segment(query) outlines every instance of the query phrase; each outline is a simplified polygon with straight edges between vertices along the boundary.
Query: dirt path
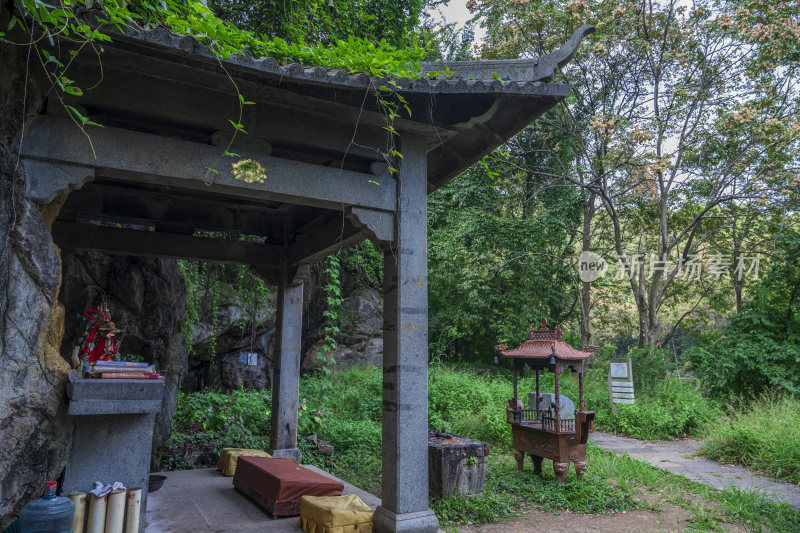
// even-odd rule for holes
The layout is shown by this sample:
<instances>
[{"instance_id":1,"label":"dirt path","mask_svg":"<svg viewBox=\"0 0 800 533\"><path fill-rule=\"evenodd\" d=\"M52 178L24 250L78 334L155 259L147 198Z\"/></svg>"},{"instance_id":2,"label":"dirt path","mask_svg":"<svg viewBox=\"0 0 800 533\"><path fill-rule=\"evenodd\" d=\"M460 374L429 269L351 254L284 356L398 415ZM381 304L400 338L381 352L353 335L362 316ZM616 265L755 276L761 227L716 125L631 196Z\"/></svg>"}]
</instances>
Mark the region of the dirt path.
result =
<instances>
[{"instance_id":1,"label":"dirt path","mask_svg":"<svg viewBox=\"0 0 800 533\"><path fill-rule=\"evenodd\" d=\"M503 523L465 526L458 527L458 533L592 533L633 533L682 532L691 526L688 521L692 514L683 509L670 507L659 512L647 511L635 511L602 515L589 515L566 512L554 514L536 510L527 513L519 519ZM744 533L744 529L738 525L721 524L728 533Z\"/></svg>"},{"instance_id":2,"label":"dirt path","mask_svg":"<svg viewBox=\"0 0 800 533\"><path fill-rule=\"evenodd\" d=\"M701 443L694 441L664 441L650 443L597 431L593 433L590 438L597 445L607 450L613 451L619 455L623 455L627 452L632 458L643 460L663 470L682 475L718 489L734 486L744 489L760 490L796 508L800 508L800 486L788 483L777 482L751 472L741 467L728 466L700 457L691 456L699 449Z\"/></svg>"}]
</instances>

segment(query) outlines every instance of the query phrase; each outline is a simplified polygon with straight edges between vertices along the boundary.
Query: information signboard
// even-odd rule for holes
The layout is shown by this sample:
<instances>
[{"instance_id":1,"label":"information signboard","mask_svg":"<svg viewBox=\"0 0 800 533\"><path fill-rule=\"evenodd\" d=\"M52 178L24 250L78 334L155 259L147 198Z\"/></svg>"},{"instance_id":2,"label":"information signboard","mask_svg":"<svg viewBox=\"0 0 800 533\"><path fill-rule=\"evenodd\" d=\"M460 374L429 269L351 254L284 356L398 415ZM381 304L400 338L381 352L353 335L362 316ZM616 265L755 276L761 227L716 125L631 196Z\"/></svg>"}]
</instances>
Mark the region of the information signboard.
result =
<instances>
[{"instance_id":1,"label":"information signboard","mask_svg":"<svg viewBox=\"0 0 800 533\"><path fill-rule=\"evenodd\" d=\"M622 403L635 404L634 388L632 376L632 364L630 358L610 359L609 377L608 381L611 405L613 410L617 411L617 404Z\"/></svg>"}]
</instances>

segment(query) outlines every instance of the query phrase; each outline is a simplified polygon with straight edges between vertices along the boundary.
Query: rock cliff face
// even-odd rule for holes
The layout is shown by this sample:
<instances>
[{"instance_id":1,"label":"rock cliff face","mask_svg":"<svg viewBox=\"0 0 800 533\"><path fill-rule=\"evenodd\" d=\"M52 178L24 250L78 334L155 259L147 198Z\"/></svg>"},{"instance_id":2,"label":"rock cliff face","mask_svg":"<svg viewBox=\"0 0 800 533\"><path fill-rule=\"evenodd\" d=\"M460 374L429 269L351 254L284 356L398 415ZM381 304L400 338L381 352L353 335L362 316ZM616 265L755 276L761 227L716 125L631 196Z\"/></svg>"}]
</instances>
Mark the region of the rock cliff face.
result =
<instances>
[{"instance_id":1,"label":"rock cliff face","mask_svg":"<svg viewBox=\"0 0 800 533\"><path fill-rule=\"evenodd\" d=\"M226 390L234 390L241 387L261 389L270 387L270 375L274 345L275 321L275 291L270 291L269 298L261 303L258 309L250 313L263 319L253 324L242 302L238 300L235 289L229 284L222 284L221 293L216 306L211 306L205 297L201 298L201 304L197 323L193 325L194 333L192 352L188 359L188 373L183 385L183 391L190 392L201 389L204 385L213 385ZM257 354L255 366L238 362L240 352L251 352ZM212 318L215 308L217 318Z\"/></svg>"},{"instance_id":2,"label":"rock cliff face","mask_svg":"<svg viewBox=\"0 0 800 533\"><path fill-rule=\"evenodd\" d=\"M46 480L56 478L63 468L71 443L71 429L66 412L65 386L70 368L59 354L63 324L64 311L57 299L60 282L60 262L58 250L52 243L45 216L39 206L23 198L25 182L24 171L17 157L24 119L39 113L43 106L43 93L31 78L26 80L27 47L0 45L0 63L4 66L0 79L0 436L0 529L4 529L26 501L40 494ZM5 25L4 8L0 8L0 22Z\"/></svg>"},{"instance_id":3,"label":"rock cliff face","mask_svg":"<svg viewBox=\"0 0 800 533\"><path fill-rule=\"evenodd\" d=\"M337 349L330 353L338 369L359 365L381 366L383 357L382 318L383 298L377 290L351 283L344 283L346 299L339 313L338 325L341 332ZM302 364L303 370L307 372L313 371L321 364L317 357L323 342L319 340L306 349ZM319 331L315 339L322 337Z\"/></svg>"},{"instance_id":4,"label":"rock cliff face","mask_svg":"<svg viewBox=\"0 0 800 533\"><path fill-rule=\"evenodd\" d=\"M226 391L241 388L269 388L275 343L275 292L256 313L265 318L256 323L254 328L246 318L241 302L237 298L231 285L223 285L216 310L216 320L212 320L212 308L206 303L200 307L198 321L194 326L195 334L192 353L188 359L189 370L182 387L185 392L195 391L210 383ZM332 354L338 368L362 364L378 366L382 365L382 297L376 289L362 286L354 280L347 279L343 282L345 301L339 315L338 325L341 331L339 346ZM325 325L323 315L326 305L319 281L318 269L312 268L304 286L303 321L303 351L302 368L306 373L315 370L320 364L316 356L323 343ZM257 353L257 364L250 366L239 362L239 354L244 351ZM211 350L212 341L214 345L213 372ZM212 339L212 327L215 332Z\"/></svg>"},{"instance_id":5,"label":"rock cliff face","mask_svg":"<svg viewBox=\"0 0 800 533\"><path fill-rule=\"evenodd\" d=\"M144 362L153 363L165 377L165 392L161 410L156 417L153 441L154 453L160 447L169 435L172 417L175 411L177 392L187 371L186 341L182 331L186 291L185 282L174 260L111 256L96 252L68 253L63 256L63 279L59 299L66 309L65 332L60 348L61 355L68 356L84 332L85 324L81 318L84 311L98 306L100 302L99 292L89 287L100 287L105 291L115 324L124 330L120 351L125 354L139 355Z\"/></svg>"}]
</instances>

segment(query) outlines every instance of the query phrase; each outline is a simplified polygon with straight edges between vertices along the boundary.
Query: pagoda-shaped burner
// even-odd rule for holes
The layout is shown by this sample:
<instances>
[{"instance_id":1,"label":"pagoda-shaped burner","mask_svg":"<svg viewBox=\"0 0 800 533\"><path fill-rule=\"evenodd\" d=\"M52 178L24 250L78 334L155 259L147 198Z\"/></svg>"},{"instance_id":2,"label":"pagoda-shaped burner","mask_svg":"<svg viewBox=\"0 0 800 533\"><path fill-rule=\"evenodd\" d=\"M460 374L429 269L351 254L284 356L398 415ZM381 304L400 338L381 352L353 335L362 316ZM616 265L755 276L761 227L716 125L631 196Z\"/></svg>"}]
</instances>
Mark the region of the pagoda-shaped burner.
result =
<instances>
[{"instance_id":1,"label":"pagoda-shaped burner","mask_svg":"<svg viewBox=\"0 0 800 533\"><path fill-rule=\"evenodd\" d=\"M577 478L581 480L586 469L585 456L589 427L596 414L585 410L583 378L584 361L592 356L592 351L579 351L563 341L561 328L547 329L547 321L542 319L540 329L529 328L529 339L510 351L504 343L495 347L502 355L513 359L513 396L506 407L507 419L512 428L512 434L518 468L522 470L525 453L529 453L533 460L535 472L541 472L542 458L550 458L553 462L554 470L559 483L564 483L570 462L574 462ZM579 402L577 411L566 404L567 398L559 393L559 376L568 367L578 374L579 392ZM536 389L534 394L530 394L530 404L527 409L518 398L518 373L526 365L534 369L536 377ZM554 394L542 395L540 391L540 370L554 371Z\"/></svg>"}]
</instances>

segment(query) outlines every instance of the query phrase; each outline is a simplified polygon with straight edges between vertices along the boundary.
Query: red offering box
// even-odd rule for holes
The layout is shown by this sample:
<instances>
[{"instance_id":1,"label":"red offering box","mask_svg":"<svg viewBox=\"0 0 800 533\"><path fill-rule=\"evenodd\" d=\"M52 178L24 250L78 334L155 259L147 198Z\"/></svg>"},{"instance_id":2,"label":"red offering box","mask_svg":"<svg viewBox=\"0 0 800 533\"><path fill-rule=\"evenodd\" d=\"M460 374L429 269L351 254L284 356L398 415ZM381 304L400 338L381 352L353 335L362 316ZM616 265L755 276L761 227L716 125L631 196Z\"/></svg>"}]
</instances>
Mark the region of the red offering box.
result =
<instances>
[{"instance_id":1,"label":"red offering box","mask_svg":"<svg viewBox=\"0 0 800 533\"><path fill-rule=\"evenodd\" d=\"M242 456L238 460L233 482L235 487L271 513L273 517L299 515L299 501L302 496L340 496L344 487L342 483L307 469L288 459Z\"/></svg>"}]
</instances>

